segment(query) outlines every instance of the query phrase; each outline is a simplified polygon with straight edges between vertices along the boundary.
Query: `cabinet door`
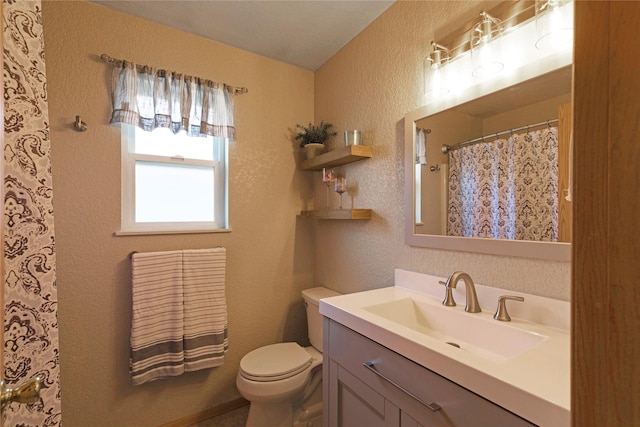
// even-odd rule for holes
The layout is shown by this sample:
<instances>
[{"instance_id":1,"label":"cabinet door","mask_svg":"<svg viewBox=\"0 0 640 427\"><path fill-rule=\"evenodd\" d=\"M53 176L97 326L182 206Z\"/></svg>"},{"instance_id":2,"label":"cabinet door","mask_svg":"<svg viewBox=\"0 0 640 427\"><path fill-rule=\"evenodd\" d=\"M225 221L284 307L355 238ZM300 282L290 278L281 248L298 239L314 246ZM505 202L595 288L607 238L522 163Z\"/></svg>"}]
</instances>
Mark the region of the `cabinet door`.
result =
<instances>
[{"instance_id":1,"label":"cabinet door","mask_svg":"<svg viewBox=\"0 0 640 427\"><path fill-rule=\"evenodd\" d=\"M349 372L334 362L329 362L331 365L329 382L330 394L329 408L333 408L329 416L329 426L334 427L400 427L400 415L398 407L385 400L381 395L365 384Z\"/></svg>"}]
</instances>

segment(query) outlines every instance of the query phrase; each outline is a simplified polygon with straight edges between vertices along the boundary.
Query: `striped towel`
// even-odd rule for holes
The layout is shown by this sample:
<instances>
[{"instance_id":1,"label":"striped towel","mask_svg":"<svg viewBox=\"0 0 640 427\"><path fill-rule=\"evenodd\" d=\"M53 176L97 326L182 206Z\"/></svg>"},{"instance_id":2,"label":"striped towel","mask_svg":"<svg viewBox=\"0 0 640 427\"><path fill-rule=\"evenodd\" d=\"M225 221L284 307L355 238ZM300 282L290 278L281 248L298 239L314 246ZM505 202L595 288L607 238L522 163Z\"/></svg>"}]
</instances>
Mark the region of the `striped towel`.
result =
<instances>
[{"instance_id":1,"label":"striped towel","mask_svg":"<svg viewBox=\"0 0 640 427\"><path fill-rule=\"evenodd\" d=\"M225 266L226 252L224 248L215 248L202 250L185 250L183 254L184 319L184 351L185 371L191 371L219 366L223 363L224 354L228 349L227 324L227 315L225 293Z\"/></svg>"},{"instance_id":2,"label":"striped towel","mask_svg":"<svg viewBox=\"0 0 640 427\"><path fill-rule=\"evenodd\" d=\"M192 371L221 365L228 347L225 291L224 287L226 252L224 248L198 250L136 253L132 257L132 292L133 302L131 336L131 363L130 367L133 385L138 385L161 378L179 375L187 371Z\"/></svg>"}]
</instances>

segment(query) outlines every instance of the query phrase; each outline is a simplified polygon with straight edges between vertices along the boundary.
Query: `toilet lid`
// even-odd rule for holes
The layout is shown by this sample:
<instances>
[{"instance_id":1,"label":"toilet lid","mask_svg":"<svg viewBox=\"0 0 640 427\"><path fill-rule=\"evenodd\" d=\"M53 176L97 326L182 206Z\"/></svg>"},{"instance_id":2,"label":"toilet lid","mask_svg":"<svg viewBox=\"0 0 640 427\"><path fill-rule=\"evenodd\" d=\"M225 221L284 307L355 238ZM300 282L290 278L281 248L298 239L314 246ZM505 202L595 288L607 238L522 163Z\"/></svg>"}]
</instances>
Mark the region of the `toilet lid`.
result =
<instances>
[{"instance_id":1,"label":"toilet lid","mask_svg":"<svg viewBox=\"0 0 640 427\"><path fill-rule=\"evenodd\" d=\"M310 354L295 342L289 342L270 345L262 347L252 351L243 357L240 362L240 371L242 376L248 379L256 381L274 381L288 378L297 374L308 368L312 362L312 358Z\"/></svg>"}]
</instances>

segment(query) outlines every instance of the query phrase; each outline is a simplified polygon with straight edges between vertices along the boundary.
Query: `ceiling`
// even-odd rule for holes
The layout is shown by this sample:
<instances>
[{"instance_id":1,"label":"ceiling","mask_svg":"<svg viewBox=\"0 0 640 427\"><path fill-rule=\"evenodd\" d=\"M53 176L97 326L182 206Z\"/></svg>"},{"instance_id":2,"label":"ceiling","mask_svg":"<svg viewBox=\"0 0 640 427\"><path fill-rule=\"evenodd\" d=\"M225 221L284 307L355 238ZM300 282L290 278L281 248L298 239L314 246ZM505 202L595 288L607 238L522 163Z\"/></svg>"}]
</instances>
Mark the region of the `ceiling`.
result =
<instances>
[{"instance_id":1,"label":"ceiling","mask_svg":"<svg viewBox=\"0 0 640 427\"><path fill-rule=\"evenodd\" d=\"M124 1L108 0L94 0L93 2L120 11L280 61L313 71L320 67L391 5L394 0L202 0L172 1L128 0Z\"/></svg>"}]
</instances>

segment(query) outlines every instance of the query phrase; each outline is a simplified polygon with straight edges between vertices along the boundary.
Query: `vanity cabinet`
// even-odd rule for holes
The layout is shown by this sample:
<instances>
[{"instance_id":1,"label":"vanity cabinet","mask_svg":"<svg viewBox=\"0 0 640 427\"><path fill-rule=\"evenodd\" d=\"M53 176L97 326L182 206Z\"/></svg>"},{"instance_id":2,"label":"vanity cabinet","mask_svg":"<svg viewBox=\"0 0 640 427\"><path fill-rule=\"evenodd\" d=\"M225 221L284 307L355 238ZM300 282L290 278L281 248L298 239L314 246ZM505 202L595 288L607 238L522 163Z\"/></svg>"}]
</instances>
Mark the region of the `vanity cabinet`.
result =
<instances>
[{"instance_id":1,"label":"vanity cabinet","mask_svg":"<svg viewBox=\"0 0 640 427\"><path fill-rule=\"evenodd\" d=\"M324 396L323 423L324 427L374 427L378 426L393 427L530 427L534 425L506 410L371 340L332 320L324 318L324 341L323 390Z\"/></svg>"}]
</instances>

